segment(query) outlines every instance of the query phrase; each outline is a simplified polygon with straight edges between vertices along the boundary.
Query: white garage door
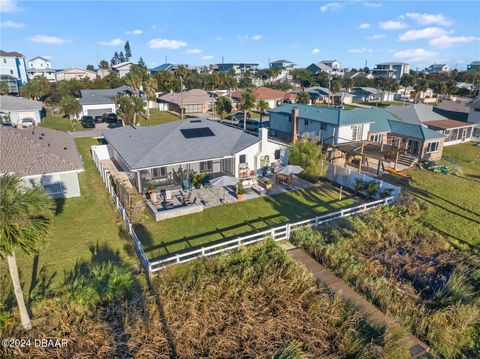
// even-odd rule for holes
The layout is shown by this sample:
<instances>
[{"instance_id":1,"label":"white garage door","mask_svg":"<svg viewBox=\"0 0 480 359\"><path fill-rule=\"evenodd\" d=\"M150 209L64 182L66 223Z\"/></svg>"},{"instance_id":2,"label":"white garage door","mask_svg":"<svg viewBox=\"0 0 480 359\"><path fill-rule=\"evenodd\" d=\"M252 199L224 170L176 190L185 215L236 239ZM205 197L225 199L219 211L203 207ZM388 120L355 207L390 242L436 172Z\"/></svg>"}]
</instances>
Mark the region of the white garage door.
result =
<instances>
[{"instance_id":1,"label":"white garage door","mask_svg":"<svg viewBox=\"0 0 480 359\"><path fill-rule=\"evenodd\" d=\"M111 112L111 108L105 108L103 109L91 109L87 110L87 115L94 116L99 116L104 114L105 113L109 113Z\"/></svg>"}]
</instances>

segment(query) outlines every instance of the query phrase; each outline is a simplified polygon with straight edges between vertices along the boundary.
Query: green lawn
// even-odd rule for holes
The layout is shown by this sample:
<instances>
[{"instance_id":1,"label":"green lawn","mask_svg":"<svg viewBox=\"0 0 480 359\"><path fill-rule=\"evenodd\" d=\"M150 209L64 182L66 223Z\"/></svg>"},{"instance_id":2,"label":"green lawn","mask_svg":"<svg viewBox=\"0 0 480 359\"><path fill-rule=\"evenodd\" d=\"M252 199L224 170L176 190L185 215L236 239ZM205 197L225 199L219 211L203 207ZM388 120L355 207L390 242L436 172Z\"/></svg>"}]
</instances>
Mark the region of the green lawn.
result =
<instances>
[{"instance_id":1,"label":"green lawn","mask_svg":"<svg viewBox=\"0 0 480 359\"><path fill-rule=\"evenodd\" d=\"M426 204L426 212L423 218L427 226L431 227L446 237L452 245L462 249L479 251L480 247L480 209L479 205L480 185L480 148L475 146L471 143L467 143L445 147L442 162L453 167L459 165L463 171L459 175L435 173L427 170L413 169L408 171L413 177L412 185L405 187L409 192Z\"/></svg>"},{"instance_id":2,"label":"green lawn","mask_svg":"<svg viewBox=\"0 0 480 359\"><path fill-rule=\"evenodd\" d=\"M53 129L66 132L71 131L79 131L86 130L82 126L78 120L70 120L59 115L55 115L48 113L46 117L42 119L42 120L39 126L42 127Z\"/></svg>"},{"instance_id":3,"label":"green lawn","mask_svg":"<svg viewBox=\"0 0 480 359\"><path fill-rule=\"evenodd\" d=\"M135 229L141 240L148 257L154 258L200 245L238 236L238 235L260 231L272 226L291 221L297 221L314 216L317 214L335 210L341 207L352 205L356 203L357 199L344 197L342 201L338 201L338 189L327 183L322 183L319 187L285 193L273 196L267 196L251 200L209 208L200 213L157 222L150 217L146 218L142 224L136 224Z\"/></svg>"},{"instance_id":4,"label":"green lawn","mask_svg":"<svg viewBox=\"0 0 480 359\"><path fill-rule=\"evenodd\" d=\"M321 107L332 107L331 105L322 103L315 103L317 104L312 104L312 106ZM349 105L345 105L343 106L345 110L351 110L355 108L355 107Z\"/></svg>"},{"instance_id":5,"label":"green lawn","mask_svg":"<svg viewBox=\"0 0 480 359\"><path fill-rule=\"evenodd\" d=\"M139 115L137 120L141 126L151 126L163 124L174 121L180 120L180 115L172 112L164 111L160 111L155 109L150 109L151 113L149 121L147 119L147 114Z\"/></svg>"},{"instance_id":6,"label":"green lawn","mask_svg":"<svg viewBox=\"0 0 480 359\"><path fill-rule=\"evenodd\" d=\"M95 256L96 261L108 259L113 260L123 260L131 263L136 259L131 254L131 241L122 235L121 219L111 201L89 153L90 146L99 142L91 138L83 138L75 140L84 161L85 172L80 173L81 197L68 199L57 202L58 214L54 217L48 238L48 247L39 254L37 277L40 282L37 286L41 287L42 270L46 279L52 277L52 290L61 285L65 274L73 270L77 262L91 262L93 257L91 250L98 245L98 250ZM34 264L33 258L18 255L18 263L22 278L24 291L28 294L31 284L32 272ZM8 273L5 267L0 272ZM1 265L5 266L5 261L0 261Z\"/></svg>"}]
</instances>

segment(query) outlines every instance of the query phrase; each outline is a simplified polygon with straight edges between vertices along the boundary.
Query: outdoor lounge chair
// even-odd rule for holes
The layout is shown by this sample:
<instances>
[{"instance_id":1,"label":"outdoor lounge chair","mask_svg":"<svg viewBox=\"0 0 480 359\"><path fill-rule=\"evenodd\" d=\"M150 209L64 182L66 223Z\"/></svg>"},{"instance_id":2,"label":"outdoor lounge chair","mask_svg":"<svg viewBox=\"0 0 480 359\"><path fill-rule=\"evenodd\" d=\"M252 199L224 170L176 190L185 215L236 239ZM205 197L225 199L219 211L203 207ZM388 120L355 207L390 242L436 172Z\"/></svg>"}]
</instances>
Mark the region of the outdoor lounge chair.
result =
<instances>
[{"instance_id":1,"label":"outdoor lounge chair","mask_svg":"<svg viewBox=\"0 0 480 359\"><path fill-rule=\"evenodd\" d=\"M188 192L188 194L187 195L183 197L183 201L182 201L184 205L188 205L191 199L192 193L193 192Z\"/></svg>"},{"instance_id":2,"label":"outdoor lounge chair","mask_svg":"<svg viewBox=\"0 0 480 359\"><path fill-rule=\"evenodd\" d=\"M192 187L188 179L186 179L182 181L182 187L185 191L186 190L190 191L192 188Z\"/></svg>"},{"instance_id":3,"label":"outdoor lounge chair","mask_svg":"<svg viewBox=\"0 0 480 359\"><path fill-rule=\"evenodd\" d=\"M209 188L213 187L212 186L210 182L210 180L208 176L205 176L202 181L203 186Z\"/></svg>"}]
</instances>

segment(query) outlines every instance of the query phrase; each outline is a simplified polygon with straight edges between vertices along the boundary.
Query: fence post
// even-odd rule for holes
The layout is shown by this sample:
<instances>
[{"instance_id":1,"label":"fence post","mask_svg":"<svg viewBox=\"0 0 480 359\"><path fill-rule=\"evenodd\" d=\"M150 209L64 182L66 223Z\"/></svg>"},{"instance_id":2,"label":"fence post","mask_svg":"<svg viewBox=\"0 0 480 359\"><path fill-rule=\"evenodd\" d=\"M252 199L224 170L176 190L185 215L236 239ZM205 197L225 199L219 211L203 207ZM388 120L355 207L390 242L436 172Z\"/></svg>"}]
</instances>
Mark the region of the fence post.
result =
<instances>
[{"instance_id":1,"label":"fence post","mask_svg":"<svg viewBox=\"0 0 480 359\"><path fill-rule=\"evenodd\" d=\"M366 202L363 206L363 212L367 210L367 204Z\"/></svg>"},{"instance_id":2,"label":"fence post","mask_svg":"<svg viewBox=\"0 0 480 359\"><path fill-rule=\"evenodd\" d=\"M179 263L180 261L180 257L178 253L176 256L176 262Z\"/></svg>"},{"instance_id":3,"label":"fence post","mask_svg":"<svg viewBox=\"0 0 480 359\"><path fill-rule=\"evenodd\" d=\"M340 212L340 217L343 217L344 216L344 212L343 208Z\"/></svg>"},{"instance_id":4,"label":"fence post","mask_svg":"<svg viewBox=\"0 0 480 359\"><path fill-rule=\"evenodd\" d=\"M272 228L271 231L271 235L274 240L275 238L275 228Z\"/></svg>"},{"instance_id":5,"label":"fence post","mask_svg":"<svg viewBox=\"0 0 480 359\"><path fill-rule=\"evenodd\" d=\"M316 216L315 219L315 229L317 229L318 228L319 216Z\"/></svg>"},{"instance_id":6,"label":"fence post","mask_svg":"<svg viewBox=\"0 0 480 359\"><path fill-rule=\"evenodd\" d=\"M200 253L202 253L202 257L205 256L205 248L203 247L201 248L202 252Z\"/></svg>"},{"instance_id":7,"label":"fence post","mask_svg":"<svg viewBox=\"0 0 480 359\"><path fill-rule=\"evenodd\" d=\"M290 235L291 227L290 223L287 223L286 228L286 235L288 241L290 239Z\"/></svg>"}]
</instances>

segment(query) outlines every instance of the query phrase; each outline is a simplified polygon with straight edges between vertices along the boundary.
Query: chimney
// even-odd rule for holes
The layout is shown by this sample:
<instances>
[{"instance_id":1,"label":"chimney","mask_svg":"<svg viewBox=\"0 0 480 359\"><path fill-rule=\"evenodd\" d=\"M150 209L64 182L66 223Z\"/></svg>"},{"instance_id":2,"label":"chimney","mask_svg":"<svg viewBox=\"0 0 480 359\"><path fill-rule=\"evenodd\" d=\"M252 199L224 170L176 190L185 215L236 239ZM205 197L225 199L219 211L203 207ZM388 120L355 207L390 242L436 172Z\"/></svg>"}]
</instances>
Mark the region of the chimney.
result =
<instances>
[{"instance_id":1,"label":"chimney","mask_svg":"<svg viewBox=\"0 0 480 359\"><path fill-rule=\"evenodd\" d=\"M295 143L297 139L298 135L298 120L299 110L297 107L293 107L292 110L292 143Z\"/></svg>"}]
</instances>

